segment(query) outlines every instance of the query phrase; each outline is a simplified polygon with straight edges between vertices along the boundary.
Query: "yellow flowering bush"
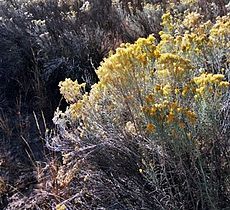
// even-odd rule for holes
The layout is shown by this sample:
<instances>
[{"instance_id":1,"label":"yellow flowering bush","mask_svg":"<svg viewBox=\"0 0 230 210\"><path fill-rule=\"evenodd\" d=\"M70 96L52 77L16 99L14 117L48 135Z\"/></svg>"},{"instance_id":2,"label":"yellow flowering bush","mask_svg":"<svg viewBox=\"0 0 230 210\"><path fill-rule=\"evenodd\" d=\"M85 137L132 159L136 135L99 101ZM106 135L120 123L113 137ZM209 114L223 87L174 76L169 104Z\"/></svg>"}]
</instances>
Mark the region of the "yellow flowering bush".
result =
<instances>
[{"instance_id":1,"label":"yellow flowering bush","mask_svg":"<svg viewBox=\"0 0 230 210\"><path fill-rule=\"evenodd\" d=\"M193 12L182 18L172 16L168 11L162 18L163 29L160 33L161 41L157 43L156 39L151 35L146 38L140 38L133 44L123 44L113 53L104 59L97 71L99 82L92 86L91 93L84 93L84 84L81 85L69 79L60 83L60 91L70 106L65 113L69 114L71 122L81 122L78 127L79 137L83 141L96 138L99 143L111 142L120 148L121 142L138 142L138 148L141 152L141 173L150 184L162 188L161 181L156 173L160 172L169 186L163 196L170 195L170 202L178 202L185 208L193 208L197 200L201 207L215 208L219 205L215 200L216 192L214 187L210 186L211 182L217 178L211 174L210 160L208 157L213 154L210 148L215 147L216 152L221 145L216 143L216 134L220 132L221 111L224 106L224 102L229 95L229 18L225 16L218 18L216 23L202 22L201 14ZM185 183L190 196L194 195L188 203L184 204L184 198L179 188L175 187L173 183L181 186ZM194 175L194 179L188 177ZM175 203L174 206L180 205Z\"/></svg>"}]
</instances>

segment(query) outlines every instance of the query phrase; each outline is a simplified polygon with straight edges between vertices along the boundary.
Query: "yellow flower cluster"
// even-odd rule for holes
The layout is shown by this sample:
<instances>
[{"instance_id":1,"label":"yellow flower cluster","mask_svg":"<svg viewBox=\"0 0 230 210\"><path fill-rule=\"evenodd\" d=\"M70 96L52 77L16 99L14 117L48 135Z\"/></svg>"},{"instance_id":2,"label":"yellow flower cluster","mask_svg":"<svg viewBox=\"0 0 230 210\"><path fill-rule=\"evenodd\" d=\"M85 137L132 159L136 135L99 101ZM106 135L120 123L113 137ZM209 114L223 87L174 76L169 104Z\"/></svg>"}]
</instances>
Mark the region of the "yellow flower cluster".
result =
<instances>
[{"instance_id":1,"label":"yellow flower cluster","mask_svg":"<svg viewBox=\"0 0 230 210\"><path fill-rule=\"evenodd\" d=\"M170 12L166 12L168 13L163 14L162 19L162 27L163 25L166 29L167 27L168 32L171 32L173 28L173 20L171 14L170 16Z\"/></svg>"},{"instance_id":2,"label":"yellow flower cluster","mask_svg":"<svg viewBox=\"0 0 230 210\"><path fill-rule=\"evenodd\" d=\"M156 126L151 123L148 123L146 127L147 132L151 133L155 131L156 127Z\"/></svg>"},{"instance_id":3,"label":"yellow flower cluster","mask_svg":"<svg viewBox=\"0 0 230 210\"><path fill-rule=\"evenodd\" d=\"M213 36L228 36L229 38L230 32L230 23L229 16L225 16L221 17L218 17L216 23L215 23L210 31L210 35Z\"/></svg>"},{"instance_id":4,"label":"yellow flower cluster","mask_svg":"<svg viewBox=\"0 0 230 210\"><path fill-rule=\"evenodd\" d=\"M83 91L85 87L85 83L79 85L77 81L72 81L71 79L67 78L66 77L65 81L61 81L59 84L60 89L60 93L64 96L65 100L69 103L74 103L78 101L81 97L82 95L82 91Z\"/></svg>"},{"instance_id":5,"label":"yellow flower cluster","mask_svg":"<svg viewBox=\"0 0 230 210\"><path fill-rule=\"evenodd\" d=\"M201 16L200 14L195 12L192 12L188 14L185 18L183 22L183 25L188 28L192 29L194 27L198 24L201 17Z\"/></svg>"},{"instance_id":6,"label":"yellow flower cluster","mask_svg":"<svg viewBox=\"0 0 230 210\"><path fill-rule=\"evenodd\" d=\"M218 74L204 73L197 77L194 77L193 80L196 85L196 93L195 98L206 97L204 96L210 97L211 94L215 92L216 94L218 90L220 94L223 88L229 87L229 82L225 81L223 81L225 76L222 74Z\"/></svg>"},{"instance_id":7,"label":"yellow flower cluster","mask_svg":"<svg viewBox=\"0 0 230 210\"><path fill-rule=\"evenodd\" d=\"M149 104L143 107L143 112L147 115L148 119L152 122L147 125L147 129L150 133L151 129L153 133L154 130L153 127L155 122L155 124L172 125L175 125L180 127L183 128L185 127L185 122L186 122L190 124L194 124L196 121L196 117L197 119L195 112L190 109L187 107L183 107L179 105L177 101L171 102L165 100L160 103L153 102L151 105L149 102Z\"/></svg>"},{"instance_id":8,"label":"yellow flower cluster","mask_svg":"<svg viewBox=\"0 0 230 210\"><path fill-rule=\"evenodd\" d=\"M123 44L116 50L115 54L111 55L109 56L111 57L106 58L99 68L97 73L101 82L106 84L107 83L112 81L110 80L116 80L116 82L120 81L121 83L125 78L127 76L129 76L134 73L134 68L135 70L138 66L141 67L145 67L154 57L158 55L157 51L155 51L156 47L155 46L155 39L151 34L147 39L143 38L138 39L134 44Z\"/></svg>"},{"instance_id":9,"label":"yellow flower cluster","mask_svg":"<svg viewBox=\"0 0 230 210\"><path fill-rule=\"evenodd\" d=\"M55 209L58 210L66 210L68 208L63 204L58 204Z\"/></svg>"},{"instance_id":10,"label":"yellow flower cluster","mask_svg":"<svg viewBox=\"0 0 230 210\"><path fill-rule=\"evenodd\" d=\"M180 3L183 4L191 4L189 5L194 4L198 2L197 0L180 0Z\"/></svg>"},{"instance_id":11,"label":"yellow flower cluster","mask_svg":"<svg viewBox=\"0 0 230 210\"><path fill-rule=\"evenodd\" d=\"M79 101L75 103L71 104L70 103L69 110L70 114L72 119L77 119L81 116L83 104L82 100Z\"/></svg>"},{"instance_id":12,"label":"yellow flower cluster","mask_svg":"<svg viewBox=\"0 0 230 210\"><path fill-rule=\"evenodd\" d=\"M195 12L191 12L184 16L184 19L179 17L178 18L174 17L174 22L170 25L165 23L164 25L163 31L160 32L161 40L157 47L160 53L170 52L182 55L187 58L193 60L195 59L200 60L200 57L218 50L223 51L224 49L228 50L230 46L230 35L230 20L229 16L225 16L217 18L217 22L215 24L210 21L202 22L202 17L199 13ZM162 18L163 23L172 20L170 13L166 13Z\"/></svg>"},{"instance_id":13,"label":"yellow flower cluster","mask_svg":"<svg viewBox=\"0 0 230 210\"><path fill-rule=\"evenodd\" d=\"M167 79L171 78L177 81L184 79L184 77L189 71L193 69L193 68L189 60L182 57L178 55L170 53L162 53L157 62L158 71L157 72L160 77Z\"/></svg>"},{"instance_id":14,"label":"yellow flower cluster","mask_svg":"<svg viewBox=\"0 0 230 210\"><path fill-rule=\"evenodd\" d=\"M177 98L183 96L184 98L187 94L195 92L194 91L194 87L193 89L192 83L188 83L180 87L171 85L171 84L162 85L156 84L154 87L153 91L155 95L154 97L153 94L151 94L147 95L146 100L147 103L153 101L153 98L159 97L158 98L163 96L165 99L170 98L168 99L172 98L177 97Z\"/></svg>"},{"instance_id":15,"label":"yellow flower cluster","mask_svg":"<svg viewBox=\"0 0 230 210\"><path fill-rule=\"evenodd\" d=\"M228 16L225 16L217 18L217 21L213 26L210 31L210 35L209 39L211 44L217 47L217 46L221 48L225 48L229 49L230 45L230 17Z\"/></svg>"}]
</instances>

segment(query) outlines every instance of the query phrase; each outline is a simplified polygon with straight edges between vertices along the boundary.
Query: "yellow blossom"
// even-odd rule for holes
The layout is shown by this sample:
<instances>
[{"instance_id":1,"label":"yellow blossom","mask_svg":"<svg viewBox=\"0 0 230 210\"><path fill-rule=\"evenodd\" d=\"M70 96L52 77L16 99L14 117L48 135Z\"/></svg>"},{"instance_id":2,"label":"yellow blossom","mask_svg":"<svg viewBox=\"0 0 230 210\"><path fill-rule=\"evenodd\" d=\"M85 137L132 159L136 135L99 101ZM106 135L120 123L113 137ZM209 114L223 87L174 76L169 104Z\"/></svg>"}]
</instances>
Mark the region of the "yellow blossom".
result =
<instances>
[{"instance_id":1,"label":"yellow blossom","mask_svg":"<svg viewBox=\"0 0 230 210\"><path fill-rule=\"evenodd\" d=\"M67 209L65 205L63 204L59 204L56 206L56 210L66 210Z\"/></svg>"},{"instance_id":2,"label":"yellow blossom","mask_svg":"<svg viewBox=\"0 0 230 210\"><path fill-rule=\"evenodd\" d=\"M197 118L195 113L192 111L189 110L186 112L185 113L190 123L194 124L195 123Z\"/></svg>"},{"instance_id":3,"label":"yellow blossom","mask_svg":"<svg viewBox=\"0 0 230 210\"><path fill-rule=\"evenodd\" d=\"M181 122L178 123L178 124L181 129L184 129L185 127L185 123Z\"/></svg>"},{"instance_id":4,"label":"yellow blossom","mask_svg":"<svg viewBox=\"0 0 230 210\"><path fill-rule=\"evenodd\" d=\"M151 103L154 102L154 98L153 94L150 94L146 96L146 101L147 103Z\"/></svg>"},{"instance_id":5,"label":"yellow blossom","mask_svg":"<svg viewBox=\"0 0 230 210\"><path fill-rule=\"evenodd\" d=\"M192 12L188 14L185 18L183 22L184 26L188 27L189 28L195 27L196 23L197 25L199 21L201 17L201 16L200 14L195 12Z\"/></svg>"},{"instance_id":6,"label":"yellow blossom","mask_svg":"<svg viewBox=\"0 0 230 210\"><path fill-rule=\"evenodd\" d=\"M171 109L173 110L177 109L178 105L178 103L176 102L174 102L170 104Z\"/></svg>"},{"instance_id":7,"label":"yellow blossom","mask_svg":"<svg viewBox=\"0 0 230 210\"><path fill-rule=\"evenodd\" d=\"M219 84L220 87L230 87L230 83L226 81L221 81Z\"/></svg>"},{"instance_id":8,"label":"yellow blossom","mask_svg":"<svg viewBox=\"0 0 230 210\"><path fill-rule=\"evenodd\" d=\"M216 81L223 80L225 76L222 74L214 74L213 77L215 80L215 81L218 80Z\"/></svg>"},{"instance_id":9,"label":"yellow blossom","mask_svg":"<svg viewBox=\"0 0 230 210\"><path fill-rule=\"evenodd\" d=\"M148 123L146 127L146 130L150 133L154 132L156 128L155 125L151 124L153 123Z\"/></svg>"},{"instance_id":10,"label":"yellow blossom","mask_svg":"<svg viewBox=\"0 0 230 210\"><path fill-rule=\"evenodd\" d=\"M175 94L179 94L180 93L180 89L179 88L175 88L175 92L174 90Z\"/></svg>"},{"instance_id":11,"label":"yellow blossom","mask_svg":"<svg viewBox=\"0 0 230 210\"><path fill-rule=\"evenodd\" d=\"M171 92L171 86L168 84L164 86L163 89L163 95L168 96Z\"/></svg>"},{"instance_id":12,"label":"yellow blossom","mask_svg":"<svg viewBox=\"0 0 230 210\"><path fill-rule=\"evenodd\" d=\"M79 85L77 81L72 81L72 80L68 78L64 80L66 81L61 81L59 84L60 89L60 93L63 95L67 102L72 103L76 102L82 95L81 91L84 90L85 86L85 83Z\"/></svg>"},{"instance_id":13,"label":"yellow blossom","mask_svg":"<svg viewBox=\"0 0 230 210\"><path fill-rule=\"evenodd\" d=\"M81 110L83 106L83 102L81 101L78 102L70 105L69 110L72 118L75 119L81 116L81 112L82 114Z\"/></svg>"},{"instance_id":14,"label":"yellow blossom","mask_svg":"<svg viewBox=\"0 0 230 210\"><path fill-rule=\"evenodd\" d=\"M170 112L167 116L167 123L172 123L173 122L175 118L175 114L172 112Z\"/></svg>"},{"instance_id":15,"label":"yellow blossom","mask_svg":"<svg viewBox=\"0 0 230 210\"><path fill-rule=\"evenodd\" d=\"M187 86L185 86L182 91L182 96L186 96L186 95L189 91L189 87Z\"/></svg>"},{"instance_id":16,"label":"yellow blossom","mask_svg":"<svg viewBox=\"0 0 230 210\"><path fill-rule=\"evenodd\" d=\"M197 87L196 91L198 94L203 95L205 92L205 88L206 87L202 86L198 88Z\"/></svg>"},{"instance_id":17,"label":"yellow blossom","mask_svg":"<svg viewBox=\"0 0 230 210\"><path fill-rule=\"evenodd\" d=\"M155 105L151 107L150 111L150 115L153 116L156 114L157 110L158 110L156 106Z\"/></svg>"}]
</instances>

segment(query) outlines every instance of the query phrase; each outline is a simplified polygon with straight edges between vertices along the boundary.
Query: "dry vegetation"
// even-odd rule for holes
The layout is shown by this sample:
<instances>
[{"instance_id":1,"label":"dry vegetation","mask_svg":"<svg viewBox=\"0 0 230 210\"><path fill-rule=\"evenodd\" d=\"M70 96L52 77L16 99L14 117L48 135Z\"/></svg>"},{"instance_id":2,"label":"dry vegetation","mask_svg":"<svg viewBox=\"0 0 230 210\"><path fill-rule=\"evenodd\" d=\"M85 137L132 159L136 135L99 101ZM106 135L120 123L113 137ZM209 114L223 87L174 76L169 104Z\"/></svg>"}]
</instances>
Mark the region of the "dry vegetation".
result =
<instances>
[{"instance_id":1,"label":"dry vegetation","mask_svg":"<svg viewBox=\"0 0 230 210\"><path fill-rule=\"evenodd\" d=\"M227 0L121 0L117 1L105 0L33 0L27 1L9 0L0 3L0 151L0 208L8 210L21 209L55 209L59 210L90 209L228 209L230 201L229 153L230 107L229 87L230 71L229 63L230 27L229 14L230 6Z\"/></svg>"}]
</instances>

